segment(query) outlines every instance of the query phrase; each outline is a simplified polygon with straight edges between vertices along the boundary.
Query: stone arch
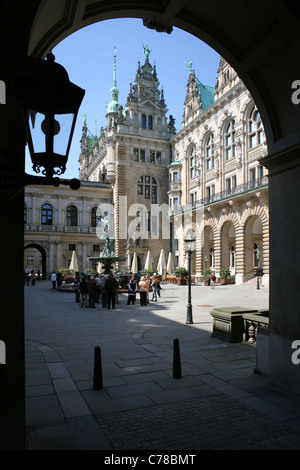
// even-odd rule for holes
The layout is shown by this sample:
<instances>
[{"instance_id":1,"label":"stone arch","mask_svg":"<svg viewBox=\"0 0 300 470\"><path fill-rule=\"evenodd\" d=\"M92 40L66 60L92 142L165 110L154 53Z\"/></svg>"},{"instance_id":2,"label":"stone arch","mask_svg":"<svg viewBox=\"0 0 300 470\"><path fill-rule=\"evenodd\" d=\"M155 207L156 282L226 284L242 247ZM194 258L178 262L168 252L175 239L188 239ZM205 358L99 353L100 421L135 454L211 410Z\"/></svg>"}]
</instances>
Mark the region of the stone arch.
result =
<instances>
[{"instance_id":1,"label":"stone arch","mask_svg":"<svg viewBox=\"0 0 300 470\"><path fill-rule=\"evenodd\" d=\"M253 277L254 260L253 259L253 246L255 242L258 246L260 256L259 267L263 269L264 281L265 285L267 285L269 280L269 233L268 214L264 207L256 206L252 208L248 207L245 211L242 218L242 223L244 238L245 249L244 270L244 281L252 277Z\"/></svg>"},{"instance_id":2,"label":"stone arch","mask_svg":"<svg viewBox=\"0 0 300 470\"><path fill-rule=\"evenodd\" d=\"M41 254L42 259L41 264L41 269L42 279L46 279L46 275L47 263L46 264L47 254L45 248L41 245L37 243L29 243L24 246L24 252L29 249L37 249Z\"/></svg>"}]
</instances>

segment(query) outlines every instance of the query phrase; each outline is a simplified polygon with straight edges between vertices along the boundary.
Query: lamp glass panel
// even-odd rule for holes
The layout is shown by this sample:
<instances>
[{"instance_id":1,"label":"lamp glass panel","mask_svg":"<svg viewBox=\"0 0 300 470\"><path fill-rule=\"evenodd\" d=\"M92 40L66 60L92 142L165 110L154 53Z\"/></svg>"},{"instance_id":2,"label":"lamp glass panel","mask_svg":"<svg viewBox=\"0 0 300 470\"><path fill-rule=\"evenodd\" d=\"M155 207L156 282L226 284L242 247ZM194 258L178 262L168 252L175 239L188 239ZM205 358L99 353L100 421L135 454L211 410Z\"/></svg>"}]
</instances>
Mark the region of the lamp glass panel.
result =
<instances>
[{"instance_id":1,"label":"lamp glass panel","mask_svg":"<svg viewBox=\"0 0 300 470\"><path fill-rule=\"evenodd\" d=\"M54 153L62 155L67 155L68 146L72 128L74 117L74 113L71 114L55 115L55 120L59 127L59 131L54 137Z\"/></svg>"}]
</instances>

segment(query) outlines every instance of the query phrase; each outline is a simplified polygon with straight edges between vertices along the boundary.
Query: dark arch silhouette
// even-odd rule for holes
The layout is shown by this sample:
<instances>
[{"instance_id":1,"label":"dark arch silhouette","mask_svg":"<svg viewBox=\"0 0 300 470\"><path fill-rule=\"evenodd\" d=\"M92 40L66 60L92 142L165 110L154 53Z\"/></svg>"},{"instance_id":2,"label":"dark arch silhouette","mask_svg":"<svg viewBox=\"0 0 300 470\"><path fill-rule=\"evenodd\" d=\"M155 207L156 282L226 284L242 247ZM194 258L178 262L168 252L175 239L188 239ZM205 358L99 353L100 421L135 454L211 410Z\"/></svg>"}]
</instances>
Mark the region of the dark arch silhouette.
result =
<instances>
[{"instance_id":1,"label":"dark arch silhouette","mask_svg":"<svg viewBox=\"0 0 300 470\"><path fill-rule=\"evenodd\" d=\"M41 253L42 259L42 279L46 279L46 251L41 245L34 243L29 243L24 247L24 251L27 249L31 248L35 248L36 249Z\"/></svg>"}]
</instances>

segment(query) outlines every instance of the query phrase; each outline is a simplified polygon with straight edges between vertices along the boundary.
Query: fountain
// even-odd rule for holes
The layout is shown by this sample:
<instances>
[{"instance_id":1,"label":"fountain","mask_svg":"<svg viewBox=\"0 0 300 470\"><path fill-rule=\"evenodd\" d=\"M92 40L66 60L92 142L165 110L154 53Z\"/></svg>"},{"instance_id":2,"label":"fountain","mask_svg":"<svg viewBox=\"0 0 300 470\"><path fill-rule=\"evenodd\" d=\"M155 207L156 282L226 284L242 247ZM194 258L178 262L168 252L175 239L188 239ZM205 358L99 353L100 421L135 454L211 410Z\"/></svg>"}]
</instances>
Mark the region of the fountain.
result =
<instances>
[{"instance_id":1,"label":"fountain","mask_svg":"<svg viewBox=\"0 0 300 470\"><path fill-rule=\"evenodd\" d=\"M88 257L88 261L95 261L100 262L104 267L104 271L100 274L110 274L113 268L113 264L120 261L125 261L127 257L122 257L116 256L112 249L113 240L109 236L109 221L107 215L101 219L100 224L103 220L104 226L104 236L101 238L105 240L105 245L103 250L99 257Z\"/></svg>"}]
</instances>

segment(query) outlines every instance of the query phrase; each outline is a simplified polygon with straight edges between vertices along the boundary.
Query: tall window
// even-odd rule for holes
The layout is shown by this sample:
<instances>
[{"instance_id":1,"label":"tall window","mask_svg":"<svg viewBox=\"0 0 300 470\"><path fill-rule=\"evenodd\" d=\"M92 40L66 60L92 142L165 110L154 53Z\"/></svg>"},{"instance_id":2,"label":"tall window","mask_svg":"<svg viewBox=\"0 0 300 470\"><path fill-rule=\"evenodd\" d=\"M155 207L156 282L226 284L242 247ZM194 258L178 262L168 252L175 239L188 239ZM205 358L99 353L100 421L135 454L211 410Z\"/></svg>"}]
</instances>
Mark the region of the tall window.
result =
<instances>
[{"instance_id":1,"label":"tall window","mask_svg":"<svg viewBox=\"0 0 300 470\"><path fill-rule=\"evenodd\" d=\"M262 123L260 115L257 109L253 108L248 121L248 127L249 149L253 148L258 145L262 142Z\"/></svg>"},{"instance_id":2,"label":"tall window","mask_svg":"<svg viewBox=\"0 0 300 470\"><path fill-rule=\"evenodd\" d=\"M144 113L142 116L142 128L145 129L146 129L146 116Z\"/></svg>"},{"instance_id":3,"label":"tall window","mask_svg":"<svg viewBox=\"0 0 300 470\"><path fill-rule=\"evenodd\" d=\"M157 189L158 189L157 181L155 178L148 175L145 175L140 177L137 184L137 194L139 195L143 195L146 200L150 200L153 204L157 203L158 197L158 193Z\"/></svg>"},{"instance_id":4,"label":"tall window","mask_svg":"<svg viewBox=\"0 0 300 470\"><path fill-rule=\"evenodd\" d=\"M72 205L68 207L67 212L67 226L77 226L78 224L78 212L76 207Z\"/></svg>"},{"instance_id":5,"label":"tall window","mask_svg":"<svg viewBox=\"0 0 300 470\"><path fill-rule=\"evenodd\" d=\"M206 166L206 170L209 170L213 168L214 166L214 155L213 138L213 134L210 134L207 139L206 141L205 148L205 154Z\"/></svg>"},{"instance_id":6,"label":"tall window","mask_svg":"<svg viewBox=\"0 0 300 470\"><path fill-rule=\"evenodd\" d=\"M49 204L45 204L42 206L41 217L41 224L44 225L52 225L53 221L53 209L51 205Z\"/></svg>"},{"instance_id":7,"label":"tall window","mask_svg":"<svg viewBox=\"0 0 300 470\"><path fill-rule=\"evenodd\" d=\"M96 227L97 225L97 207L93 207L95 208L92 208L91 213L91 227Z\"/></svg>"},{"instance_id":8,"label":"tall window","mask_svg":"<svg viewBox=\"0 0 300 470\"><path fill-rule=\"evenodd\" d=\"M231 158L235 157L235 130L234 126L235 124L234 120L231 120L227 125L225 131L225 156L226 160L230 160Z\"/></svg>"},{"instance_id":9,"label":"tall window","mask_svg":"<svg viewBox=\"0 0 300 470\"><path fill-rule=\"evenodd\" d=\"M193 146L190 151L189 160L189 175L191 179L195 177L195 146Z\"/></svg>"},{"instance_id":10,"label":"tall window","mask_svg":"<svg viewBox=\"0 0 300 470\"><path fill-rule=\"evenodd\" d=\"M27 222L27 207L25 203L24 205L24 224L28 223Z\"/></svg>"},{"instance_id":11,"label":"tall window","mask_svg":"<svg viewBox=\"0 0 300 470\"><path fill-rule=\"evenodd\" d=\"M149 115L148 118L148 129L152 130L153 128L153 119L152 115Z\"/></svg>"},{"instance_id":12,"label":"tall window","mask_svg":"<svg viewBox=\"0 0 300 470\"><path fill-rule=\"evenodd\" d=\"M225 182L226 190L226 194L229 195L233 193L236 188L236 175L234 175L226 179Z\"/></svg>"},{"instance_id":13,"label":"tall window","mask_svg":"<svg viewBox=\"0 0 300 470\"><path fill-rule=\"evenodd\" d=\"M134 148L133 151L133 158L135 162L140 162L144 163L146 160L146 150L144 149Z\"/></svg>"},{"instance_id":14,"label":"tall window","mask_svg":"<svg viewBox=\"0 0 300 470\"><path fill-rule=\"evenodd\" d=\"M150 163L157 164L161 164L161 152L159 151L150 150L149 155L149 159Z\"/></svg>"}]
</instances>

